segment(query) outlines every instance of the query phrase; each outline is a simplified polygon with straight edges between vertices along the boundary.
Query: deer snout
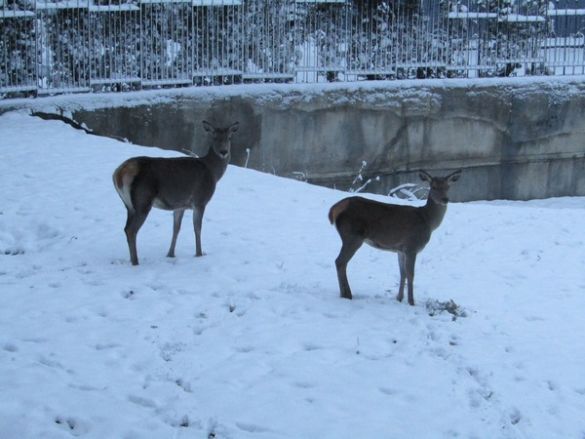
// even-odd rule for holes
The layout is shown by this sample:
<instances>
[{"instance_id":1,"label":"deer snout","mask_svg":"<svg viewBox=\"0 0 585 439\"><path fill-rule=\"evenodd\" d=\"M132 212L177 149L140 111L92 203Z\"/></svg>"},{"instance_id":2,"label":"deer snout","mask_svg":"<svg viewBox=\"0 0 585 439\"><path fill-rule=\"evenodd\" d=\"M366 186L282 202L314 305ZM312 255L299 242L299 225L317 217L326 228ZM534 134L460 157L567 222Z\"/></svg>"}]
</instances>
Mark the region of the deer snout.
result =
<instances>
[{"instance_id":1,"label":"deer snout","mask_svg":"<svg viewBox=\"0 0 585 439\"><path fill-rule=\"evenodd\" d=\"M443 197L442 199L441 197L441 202L444 204L448 204L449 200L449 198L447 197Z\"/></svg>"}]
</instances>

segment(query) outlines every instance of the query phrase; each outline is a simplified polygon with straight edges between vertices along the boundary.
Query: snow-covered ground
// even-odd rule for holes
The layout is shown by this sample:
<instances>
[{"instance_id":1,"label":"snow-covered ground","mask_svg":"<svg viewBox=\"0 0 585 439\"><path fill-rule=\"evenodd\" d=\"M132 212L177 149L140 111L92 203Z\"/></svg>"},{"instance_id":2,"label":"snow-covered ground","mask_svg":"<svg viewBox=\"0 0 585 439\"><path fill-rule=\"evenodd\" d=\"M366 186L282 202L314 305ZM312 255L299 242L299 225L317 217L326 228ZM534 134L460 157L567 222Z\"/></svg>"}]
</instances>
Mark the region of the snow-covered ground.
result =
<instances>
[{"instance_id":1,"label":"snow-covered ground","mask_svg":"<svg viewBox=\"0 0 585 439\"><path fill-rule=\"evenodd\" d=\"M585 198L521 202L476 202L451 205L444 221L418 259L414 307L394 301L398 279L397 256L364 246L350 263L349 276L356 300L339 299L334 263L341 241L326 217L328 208L345 193L230 166L207 210L203 228L203 258L194 258L194 240L190 218L185 218L175 259L165 258L171 235L171 214L154 209L137 237L141 266L131 267L124 235L125 210L112 185L111 172L123 159L137 154L174 155L83 134L58 122L46 122L17 112L0 115L0 437L10 439L83 437L136 439L143 438L585 438ZM453 299L467 314L454 320L448 312L430 316L424 303Z\"/></svg>"}]
</instances>

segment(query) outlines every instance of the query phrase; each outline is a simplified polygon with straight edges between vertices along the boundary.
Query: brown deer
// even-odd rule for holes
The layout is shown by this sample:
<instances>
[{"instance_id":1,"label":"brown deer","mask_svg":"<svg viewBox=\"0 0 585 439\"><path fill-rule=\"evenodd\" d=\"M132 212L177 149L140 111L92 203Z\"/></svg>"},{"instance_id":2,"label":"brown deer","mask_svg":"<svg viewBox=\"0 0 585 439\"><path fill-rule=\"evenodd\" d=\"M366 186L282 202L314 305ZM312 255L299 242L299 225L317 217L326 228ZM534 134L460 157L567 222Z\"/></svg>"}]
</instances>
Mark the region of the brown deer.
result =
<instances>
[{"instance_id":1,"label":"brown deer","mask_svg":"<svg viewBox=\"0 0 585 439\"><path fill-rule=\"evenodd\" d=\"M405 283L408 282L408 303L414 306L413 288L414 272L416 257L429 241L432 233L441 223L447 208L449 187L451 183L459 179L462 170L458 170L445 177L432 177L427 171L420 171L419 176L424 181L429 182L430 188L426 204L421 207L388 204L355 196L346 198L333 205L329 212L329 221L336 226L342 241L342 247L335 261L341 298L353 299L346 272L348 262L364 242L376 248L398 253L400 273L400 283L397 301L403 301Z\"/></svg>"},{"instance_id":2,"label":"brown deer","mask_svg":"<svg viewBox=\"0 0 585 439\"><path fill-rule=\"evenodd\" d=\"M214 192L218 181L225 172L230 158L231 140L232 134L238 130L239 123L237 122L226 128L216 128L208 122L203 121L204 128L211 136L212 142L207 154L202 158L190 157L168 158L136 157L128 159L117 168L113 175L114 186L127 209L127 221L124 229L127 238L132 265L139 265L136 246L136 236L153 206L160 209L173 210L174 218L172 241L167 256L174 257L176 241L185 209L193 209L193 220L196 242L196 256L202 256L201 241L201 230L204 211Z\"/></svg>"}]
</instances>

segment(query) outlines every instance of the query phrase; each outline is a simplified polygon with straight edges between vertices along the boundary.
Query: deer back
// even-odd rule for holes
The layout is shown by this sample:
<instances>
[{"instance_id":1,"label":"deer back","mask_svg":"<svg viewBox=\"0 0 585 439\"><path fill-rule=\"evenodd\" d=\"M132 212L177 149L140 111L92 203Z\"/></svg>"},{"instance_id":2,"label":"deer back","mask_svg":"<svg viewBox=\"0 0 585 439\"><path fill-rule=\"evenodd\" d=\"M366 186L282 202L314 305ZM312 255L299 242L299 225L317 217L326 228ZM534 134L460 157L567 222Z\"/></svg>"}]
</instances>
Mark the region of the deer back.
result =
<instances>
[{"instance_id":1,"label":"deer back","mask_svg":"<svg viewBox=\"0 0 585 439\"><path fill-rule=\"evenodd\" d=\"M155 207L172 210L181 207L189 207L195 205L203 205L207 203L214 193L217 181L212 171L201 159L190 157L182 157L180 158L141 158L140 163L141 171L135 181L135 186L146 186L155 193Z\"/></svg>"},{"instance_id":2,"label":"deer back","mask_svg":"<svg viewBox=\"0 0 585 439\"><path fill-rule=\"evenodd\" d=\"M430 239L431 229L417 207L398 205L379 202L361 197L349 197L341 201L332 207L331 214L337 227L347 228L351 233L361 237L369 244L377 248L393 251L405 251L411 249L415 251L420 251Z\"/></svg>"},{"instance_id":3,"label":"deer back","mask_svg":"<svg viewBox=\"0 0 585 439\"><path fill-rule=\"evenodd\" d=\"M208 166L200 159L191 157L169 158L156 158L140 156L128 159L117 168L113 176L115 187L127 207L132 210L139 206L148 206L153 205L158 208L168 210L191 207L195 205L205 205L214 193L217 181Z\"/></svg>"}]
</instances>

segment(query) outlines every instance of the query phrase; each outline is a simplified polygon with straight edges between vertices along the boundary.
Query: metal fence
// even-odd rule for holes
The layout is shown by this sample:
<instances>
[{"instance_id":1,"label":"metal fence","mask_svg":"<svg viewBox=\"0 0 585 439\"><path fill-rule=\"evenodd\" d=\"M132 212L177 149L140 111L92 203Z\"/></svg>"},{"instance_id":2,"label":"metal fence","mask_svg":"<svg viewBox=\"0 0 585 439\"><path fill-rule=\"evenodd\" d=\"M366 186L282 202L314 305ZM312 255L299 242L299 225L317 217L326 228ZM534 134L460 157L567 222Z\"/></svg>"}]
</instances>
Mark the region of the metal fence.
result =
<instances>
[{"instance_id":1,"label":"metal fence","mask_svg":"<svg viewBox=\"0 0 585 439\"><path fill-rule=\"evenodd\" d=\"M440 77L471 77L585 74L585 0L234 0L0 0L0 97L22 94L49 94L98 90L125 90L156 87L254 82L307 82Z\"/></svg>"}]
</instances>

